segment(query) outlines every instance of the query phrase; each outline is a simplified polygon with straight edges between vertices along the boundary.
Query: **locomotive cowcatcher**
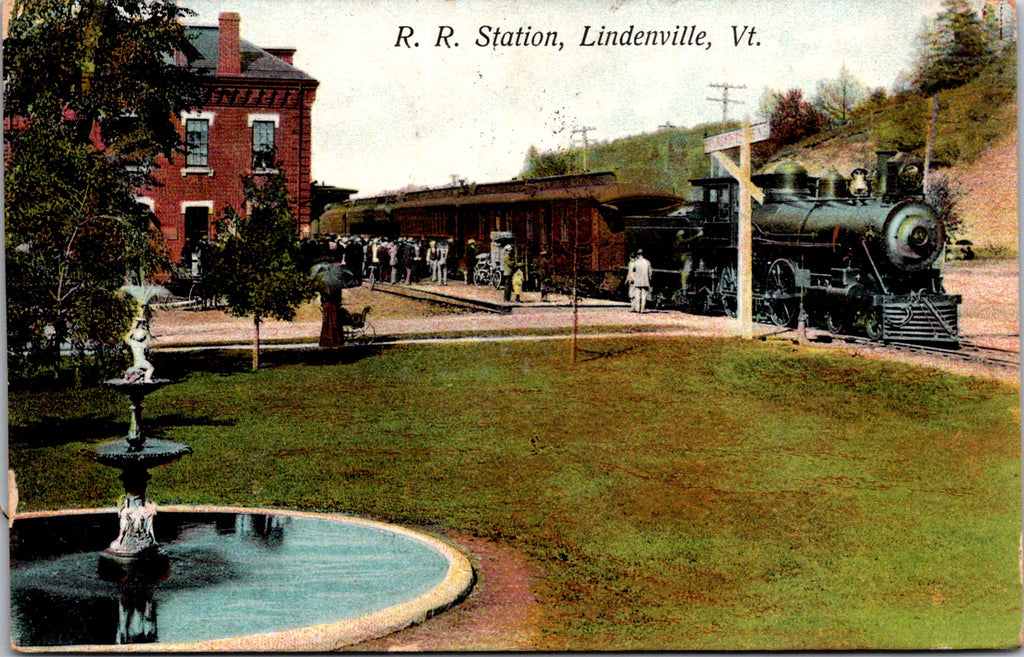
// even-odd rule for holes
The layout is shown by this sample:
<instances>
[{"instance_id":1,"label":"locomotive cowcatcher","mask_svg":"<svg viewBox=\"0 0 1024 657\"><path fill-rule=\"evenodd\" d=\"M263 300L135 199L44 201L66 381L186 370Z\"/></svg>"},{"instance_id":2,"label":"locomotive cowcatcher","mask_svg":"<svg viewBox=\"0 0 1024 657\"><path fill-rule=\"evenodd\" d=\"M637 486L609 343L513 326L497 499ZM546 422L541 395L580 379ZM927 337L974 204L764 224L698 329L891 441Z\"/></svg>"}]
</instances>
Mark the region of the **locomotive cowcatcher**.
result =
<instances>
[{"instance_id":1,"label":"locomotive cowcatcher","mask_svg":"<svg viewBox=\"0 0 1024 657\"><path fill-rule=\"evenodd\" d=\"M800 164L783 163L773 173L754 175L751 180L765 191L765 204L752 206L754 313L779 326L795 326L802 311L808 322L834 333L860 332L877 341L959 344L958 309L961 298L946 292L936 262L945 247L945 227L937 212L923 200L920 165L887 151L879 154L877 172L855 169L848 180L834 169L821 178L811 178ZM737 298L738 183L731 177L710 177L691 181L698 193L695 201L667 216L626 218L627 247L631 253L641 247L655 269L653 289L660 303L705 312L722 312L735 317Z\"/></svg>"}]
</instances>

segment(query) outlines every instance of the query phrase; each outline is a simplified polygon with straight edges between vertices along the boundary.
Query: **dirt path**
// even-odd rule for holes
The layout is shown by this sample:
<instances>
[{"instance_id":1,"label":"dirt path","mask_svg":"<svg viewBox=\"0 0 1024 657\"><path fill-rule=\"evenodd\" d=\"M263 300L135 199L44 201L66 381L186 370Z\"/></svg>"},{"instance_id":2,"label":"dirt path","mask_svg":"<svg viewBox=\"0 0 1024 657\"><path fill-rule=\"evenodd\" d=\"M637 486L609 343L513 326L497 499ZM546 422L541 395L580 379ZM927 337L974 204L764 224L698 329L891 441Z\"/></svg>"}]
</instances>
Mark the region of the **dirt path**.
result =
<instances>
[{"instance_id":1,"label":"dirt path","mask_svg":"<svg viewBox=\"0 0 1024 657\"><path fill-rule=\"evenodd\" d=\"M477 579L472 593L457 606L417 626L352 647L352 651L382 652L388 651L462 652L467 651L522 651L535 649L542 611L533 591L537 573L518 552L509 547L463 534L445 532L444 537L471 557Z\"/></svg>"}]
</instances>

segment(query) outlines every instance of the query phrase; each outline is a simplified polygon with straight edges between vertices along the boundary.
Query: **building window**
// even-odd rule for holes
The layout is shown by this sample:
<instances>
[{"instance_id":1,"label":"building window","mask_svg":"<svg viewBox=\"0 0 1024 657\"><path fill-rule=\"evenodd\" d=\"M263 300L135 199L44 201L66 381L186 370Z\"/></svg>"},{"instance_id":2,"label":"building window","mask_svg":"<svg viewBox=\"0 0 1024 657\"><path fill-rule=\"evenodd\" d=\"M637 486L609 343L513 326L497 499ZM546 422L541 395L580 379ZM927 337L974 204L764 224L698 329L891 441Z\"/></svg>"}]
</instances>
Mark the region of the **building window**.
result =
<instances>
[{"instance_id":1,"label":"building window","mask_svg":"<svg viewBox=\"0 0 1024 657\"><path fill-rule=\"evenodd\" d=\"M186 119L186 167L209 167L209 119Z\"/></svg>"},{"instance_id":2,"label":"building window","mask_svg":"<svg viewBox=\"0 0 1024 657\"><path fill-rule=\"evenodd\" d=\"M252 147L253 171L270 170L274 168L275 142L275 122L258 120L252 123Z\"/></svg>"}]
</instances>

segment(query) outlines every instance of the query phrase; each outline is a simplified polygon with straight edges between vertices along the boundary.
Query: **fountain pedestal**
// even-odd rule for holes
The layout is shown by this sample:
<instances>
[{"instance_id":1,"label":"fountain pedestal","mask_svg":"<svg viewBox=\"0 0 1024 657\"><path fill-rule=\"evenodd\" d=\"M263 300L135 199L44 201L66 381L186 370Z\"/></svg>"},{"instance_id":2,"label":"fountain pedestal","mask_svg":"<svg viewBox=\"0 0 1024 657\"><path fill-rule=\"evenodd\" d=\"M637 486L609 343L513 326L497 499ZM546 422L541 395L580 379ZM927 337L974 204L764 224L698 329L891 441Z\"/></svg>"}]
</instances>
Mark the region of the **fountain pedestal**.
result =
<instances>
[{"instance_id":1,"label":"fountain pedestal","mask_svg":"<svg viewBox=\"0 0 1024 657\"><path fill-rule=\"evenodd\" d=\"M156 511L155 506L146 497L151 468L170 463L192 451L187 445L161 439L147 440L142 427L143 401L146 395L171 382L165 379L149 380L114 379L103 382L127 397L131 406L132 415L129 433L125 438L102 443L93 455L97 463L122 470L120 478L126 490L119 511L119 534L101 556L99 571L104 579L121 582L157 582L165 578L169 572L169 559L163 554L155 537L153 522Z\"/></svg>"}]
</instances>

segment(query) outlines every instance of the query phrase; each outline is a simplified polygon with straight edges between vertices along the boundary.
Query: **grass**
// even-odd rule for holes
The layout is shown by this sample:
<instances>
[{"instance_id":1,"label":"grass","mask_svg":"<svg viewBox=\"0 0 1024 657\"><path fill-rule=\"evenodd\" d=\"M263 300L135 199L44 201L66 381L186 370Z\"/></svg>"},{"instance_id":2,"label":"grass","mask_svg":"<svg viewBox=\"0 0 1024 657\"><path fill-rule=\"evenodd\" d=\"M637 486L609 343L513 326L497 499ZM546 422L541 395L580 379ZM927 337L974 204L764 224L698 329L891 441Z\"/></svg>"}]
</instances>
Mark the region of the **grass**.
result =
<instances>
[{"instance_id":1,"label":"grass","mask_svg":"<svg viewBox=\"0 0 1024 657\"><path fill-rule=\"evenodd\" d=\"M181 379L147 400L147 419L165 437L191 444L194 455L154 471L150 494L158 503L219 503L341 512L424 526L442 526L506 543L528 555L542 572L537 592L546 620L538 650L964 648L1017 646L1021 615L1018 554L1021 512L1019 390L993 382L777 344L622 337L585 346L609 355L568 366L569 342L388 347L376 352L332 358L315 352L267 354L270 366L256 375L245 373L246 355L159 355L158 372ZM115 473L83 457L97 442L126 433L127 405L107 390L69 392L11 391L11 462L18 475L23 506L34 508L112 505L121 491Z\"/></svg>"}]
</instances>

